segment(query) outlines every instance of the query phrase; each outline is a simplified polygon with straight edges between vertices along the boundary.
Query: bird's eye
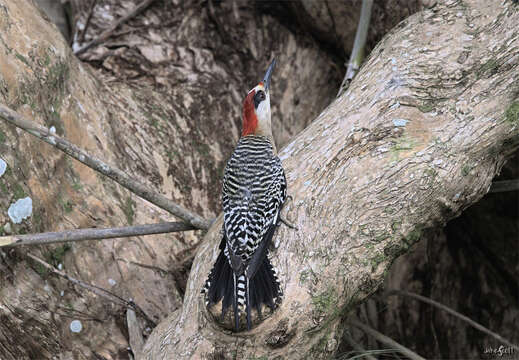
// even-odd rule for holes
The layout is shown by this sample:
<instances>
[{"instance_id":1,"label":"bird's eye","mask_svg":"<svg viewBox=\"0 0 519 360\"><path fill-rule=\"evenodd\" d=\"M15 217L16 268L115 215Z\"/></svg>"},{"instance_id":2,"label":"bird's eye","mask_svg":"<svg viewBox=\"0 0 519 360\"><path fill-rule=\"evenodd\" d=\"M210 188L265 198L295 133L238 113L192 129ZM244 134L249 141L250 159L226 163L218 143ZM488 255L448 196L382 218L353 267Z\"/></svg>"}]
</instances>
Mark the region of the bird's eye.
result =
<instances>
[{"instance_id":1,"label":"bird's eye","mask_svg":"<svg viewBox=\"0 0 519 360\"><path fill-rule=\"evenodd\" d=\"M264 91L260 90L255 94L254 99L254 104L256 108L258 107L259 103L266 99L266 95Z\"/></svg>"}]
</instances>

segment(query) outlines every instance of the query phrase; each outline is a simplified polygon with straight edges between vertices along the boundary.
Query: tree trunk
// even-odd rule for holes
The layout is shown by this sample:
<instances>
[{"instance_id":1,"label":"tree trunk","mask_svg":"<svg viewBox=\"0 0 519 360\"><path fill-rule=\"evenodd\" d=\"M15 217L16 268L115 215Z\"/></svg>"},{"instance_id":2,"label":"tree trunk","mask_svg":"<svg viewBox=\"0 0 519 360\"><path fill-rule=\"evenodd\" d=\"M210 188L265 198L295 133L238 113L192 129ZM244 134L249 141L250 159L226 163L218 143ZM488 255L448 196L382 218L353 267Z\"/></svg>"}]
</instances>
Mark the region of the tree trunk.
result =
<instances>
[{"instance_id":1,"label":"tree trunk","mask_svg":"<svg viewBox=\"0 0 519 360\"><path fill-rule=\"evenodd\" d=\"M78 61L55 27L27 0L0 0L0 101L34 121L56 130L58 134L206 218L213 218L218 213L223 166L239 136L241 103L246 92L260 80L270 59L276 55L279 64L273 82L272 102L278 117L275 125L277 145L285 143L319 113L336 93L341 79L340 66L313 41L302 34L294 34L275 18L257 12L253 4L215 3L212 10L206 1L157 1L145 12L120 28L114 36L84 56L98 69ZM0 250L0 359L53 358L57 353L66 358L90 359L96 357L127 359L128 334L124 309L53 276L24 255L29 253L44 259L73 277L108 290L139 305L151 320L137 319L145 333L180 306L185 285L185 256L201 239L200 231L177 234ZM0 157L7 167L0 177L0 234L54 231L81 228L122 226L175 220L171 216L28 134L0 120ZM130 1L97 1L86 41L134 6ZM32 215L20 223L11 222L7 209L17 200L26 197L33 199ZM81 333L71 332L70 325L73 320L82 321Z\"/></svg>"},{"instance_id":2,"label":"tree trunk","mask_svg":"<svg viewBox=\"0 0 519 360\"><path fill-rule=\"evenodd\" d=\"M0 359L51 358L59 354L65 358L127 358L128 339L125 310L50 275L24 256L28 252L39 256L77 278L109 289L119 296L133 299L158 326L145 352L175 359L178 354L286 354L304 358L310 349L323 356L333 354L342 329L343 310L376 288L387 265L404 246L401 240L416 241L421 228L446 221L483 194L509 151L517 145L517 56L517 40L511 31L518 12L512 5L449 2L447 9L439 6L413 18L377 48L356 83L283 153L291 192L296 201L287 206L290 219L297 219L299 232L281 228L275 238L282 244L275 252L275 262L282 271L286 296L280 310L245 338L222 332L201 306L200 287L215 259L216 229L212 229L193 268L184 307L180 313L183 289L176 270L184 252L198 242L199 234L163 235L129 239L0 251ZM55 28L28 1L0 0L0 101L47 126L102 159L117 166L203 216L211 217L218 213L221 171L239 135L241 99L256 82L273 54L279 60L273 84L275 138L279 147L305 127L335 95L340 81L340 61L326 54L318 43L297 31L290 31L286 19L267 16L249 2L156 2L146 13L121 28L112 39L84 55L99 71L78 62ZM0 121L0 155L8 169L0 177L0 233L52 231L82 227L101 227L174 220L170 216L34 138ZM128 2L98 0L86 41L128 10ZM18 225L10 221L6 211L16 199L29 196L34 200L32 216ZM70 331L71 320L82 320L82 331L78 334ZM140 318L140 326L148 330L153 324ZM338 46L352 34L342 34ZM196 328L207 323L211 330Z\"/></svg>"},{"instance_id":3,"label":"tree trunk","mask_svg":"<svg viewBox=\"0 0 519 360\"><path fill-rule=\"evenodd\" d=\"M193 264L182 309L172 314L155 329L145 347L145 358L256 358L260 357L327 358L335 352L344 327L342 320L355 305L377 290L393 260L420 239L422 232L429 228L442 225L483 196L506 159L519 146L519 70L519 41L516 30L519 13L513 2L500 3L474 0L447 2L412 16L396 28L376 47L347 92L334 102L280 153L293 201L287 205L288 216L298 227L298 231L280 226L273 240L280 245L273 252L273 261L279 271L284 291L284 299L279 309L249 332L234 334L222 329L206 309L200 291L218 252L221 222L217 221L206 235Z\"/></svg>"}]
</instances>

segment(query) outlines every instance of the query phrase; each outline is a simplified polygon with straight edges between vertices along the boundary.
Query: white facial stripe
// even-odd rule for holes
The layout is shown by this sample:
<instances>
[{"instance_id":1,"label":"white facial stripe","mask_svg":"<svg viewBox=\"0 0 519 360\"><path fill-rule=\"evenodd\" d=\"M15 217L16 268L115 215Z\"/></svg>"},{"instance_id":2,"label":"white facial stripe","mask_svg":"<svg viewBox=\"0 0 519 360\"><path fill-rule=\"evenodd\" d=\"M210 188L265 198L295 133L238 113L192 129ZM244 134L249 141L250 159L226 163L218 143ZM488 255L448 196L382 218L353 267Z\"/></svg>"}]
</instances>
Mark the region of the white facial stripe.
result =
<instances>
[{"instance_id":1,"label":"white facial stripe","mask_svg":"<svg viewBox=\"0 0 519 360\"><path fill-rule=\"evenodd\" d=\"M267 91L265 100L259 103L258 107L256 110L256 114L259 121L266 120L270 121L270 98L268 93Z\"/></svg>"},{"instance_id":2,"label":"white facial stripe","mask_svg":"<svg viewBox=\"0 0 519 360\"><path fill-rule=\"evenodd\" d=\"M258 104L258 106L255 110L256 112L256 116L258 120L258 126L255 134L262 135L272 137L271 128L271 115L270 100L270 96L269 92L265 92L266 98ZM260 89L262 90L265 88L261 87Z\"/></svg>"}]
</instances>

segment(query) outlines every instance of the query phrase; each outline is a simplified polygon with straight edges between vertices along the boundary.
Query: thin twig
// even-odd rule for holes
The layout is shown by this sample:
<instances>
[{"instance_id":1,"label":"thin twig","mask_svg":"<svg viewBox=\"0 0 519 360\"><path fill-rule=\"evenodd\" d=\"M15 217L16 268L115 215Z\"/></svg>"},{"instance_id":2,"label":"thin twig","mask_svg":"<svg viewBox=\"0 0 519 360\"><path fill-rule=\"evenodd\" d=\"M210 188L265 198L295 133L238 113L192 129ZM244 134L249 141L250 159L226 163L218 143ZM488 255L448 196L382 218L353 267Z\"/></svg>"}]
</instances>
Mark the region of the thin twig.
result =
<instances>
[{"instance_id":1,"label":"thin twig","mask_svg":"<svg viewBox=\"0 0 519 360\"><path fill-rule=\"evenodd\" d=\"M87 31L90 24L91 19L93 14L93 11L97 2L97 0L91 0L91 2L85 25L82 32L81 33L78 40L76 41L80 44L84 42L85 36Z\"/></svg>"},{"instance_id":2,"label":"thin twig","mask_svg":"<svg viewBox=\"0 0 519 360\"><path fill-rule=\"evenodd\" d=\"M518 191L519 189L519 179L515 179L513 180L509 180L497 181L493 182L489 191L489 193L497 193L501 192Z\"/></svg>"},{"instance_id":3,"label":"thin twig","mask_svg":"<svg viewBox=\"0 0 519 360\"><path fill-rule=\"evenodd\" d=\"M79 286L89 291L114 303L135 309L139 314L145 318L148 322L154 326L156 326L156 323L148 317L144 311L136 304L132 301L127 300L102 288L92 285L80 280L74 278L68 275L62 271L58 270L43 260L27 252L27 257L31 258L34 261L41 265L46 269L54 274L59 276L69 281L74 284Z\"/></svg>"},{"instance_id":4,"label":"thin twig","mask_svg":"<svg viewBox=\"0 0 519 360\"><path fill-rule=\"evenodd\" d=\"M362 346L355 341L352 337L350 333L343 335L343 339L356 351L360 354L364 355L364 358L368 360L376 360L376 358L369 353L369 352L362 348Z\"/></svg>"},{"instance_id":5,"label":"thin twig","mask_svg":"<svg viewBox=\"0 0 519 360\"><path fill-rule=\"evenodd\" d=\"M131 10L124 16L114 21L108 29L104 31L96 38L84 46L78 49L73 53L78 56L86 51L92 47L97 45L101 43L111 36L113 32L117 29L117 27L134 17L143 11L152 4L156 0L144 0L139 4Z\"/></svg>"},{"instance_id":6,"label":"thin twig","mask_svg":"<svg viewBox=\"0 0 519 360\"><path fill-rule=\"evenodd\" d=\"M44 245L53 243L68 242L91 240L102 240L106 239L126 237L147 235L196 230L192 225L180 222L168 222L164 223L150 224L125 227L99 229L95 228L77 229L58 232L51 232L31 234L2 236L0 239L0 247L10 246L10 247L26 245Z\"/></svg>"},{"instance_id":7,"label":"thin twig","mask_svg":"<svg viewBox=\"0 0 519 360\"><path fill-rule=\"evenodd\" d=\"M390 338L386 336L366 325L354 319L348 320L348 324L356 327L360 329L380 342L392 348L397 350L409 358L413 360L425 360L424 358Z\"/></svg>"},{"instance_id":8,"label":"thin twig","mask_svg":"<svg viewBox=\"0 0 519 360\"><path fill-rule=\"evenodd\" d=\"M361 12L353 47L347 67L346 74L340 87L337 96L338 98L347 88L359 69L364 57L364 51L371 15L371 11L373 3L373 0L363 0L362 3Z\"/></svg>"},{"instance_id":9,"label":"thin twig","mask_svg":"<svg viewBox=\"0 0 519 360\"><path fill-rule=\"evenodd\" d=\"M379 350L371 350L363 352L359 352L358 354L353 355L353 351L352 353L348 353L341 357L341 356L337 357L337 360L347 360L364 359L375 360L377 359L370 354L377 355L392 355L393 358L398 359L400 358L396 355L398 351L391 349L381 349Z\"/></svg>"},{"instance_id":10,"label":"thin twig","mask_svg":"<svg viewBox=\"0 0 519 360\"><path fill-rule=\"evenodd\" d=\"M519 351L519 346L511 342L476 322L464 315L440 303L426 297L414 293L401 290L390 290L387 292L387 296L396 295L402 295L410 297L421 301L434 306L449 313L450 314L466 322L473 327L491 336L500 342L514 348Z\"/></svg>"},{"instance_id":11,"label":"thin twig","mask_svg":"<svg viewBox=\"0 0 519 360\"><path fill-rule=\"evenodd\" d=\"M115 258L116 261L121 261L127 263L125 264L133 265L144 268L156 271L162 274L166 274L169 273L169 270L164 269L157 266L150 265L132 261L122 258Z\"/></svg>"},{"instance_id":12,"label":"thin twig","mask_svg":"<svg viewBox=\"0 0 519 360\"><path fill-rule=\"evenodd\" d=\"M59 149L68 155L117 182L122 186L144 199L167 211L199 229L208 229L210 222L193 213L137 181L132 179L122 171L109 165L85 152L84 150L51 132L46 128L27 119L11 109L0 103L0 117L12 124L24 130Z\"/></svg>"}]
</instances>

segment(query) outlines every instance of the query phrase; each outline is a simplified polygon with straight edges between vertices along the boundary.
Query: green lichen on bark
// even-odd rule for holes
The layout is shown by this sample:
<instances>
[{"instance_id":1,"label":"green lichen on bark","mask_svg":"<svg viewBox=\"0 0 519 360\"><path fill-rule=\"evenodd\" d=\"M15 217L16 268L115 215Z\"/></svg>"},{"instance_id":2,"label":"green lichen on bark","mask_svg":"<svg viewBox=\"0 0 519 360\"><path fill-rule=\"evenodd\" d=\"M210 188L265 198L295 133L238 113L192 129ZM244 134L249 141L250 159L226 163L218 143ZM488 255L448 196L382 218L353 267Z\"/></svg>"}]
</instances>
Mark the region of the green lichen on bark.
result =
<instances>
[{"instance_id":1,"label":"green lichen on bark","mask_svg":"<svg viewBox=\"0 0 519 360\"><path fill-rule=\"evenodd\" d=\"M374 257L372 257L370 262L372 267L372 271L375 271L379 264L385 261L386 259L386 255L385 257L383 253L376 253Z\"/></svg>"},{"instance_id":2,"label":"green lichen on bark","mask_svg":"<svg viewBox=\"0 0 519 360\"><path fill-rule=\"evenodd\" d=\"M515 125L519 124L519 101L514 101L507 109L505 112L505 119L510 123Z\"/></svg>"},{"instance_id":3,"label":"green lichen on bark","mask_svg":"<svg viewBox=\"0 0 519 360\"><path fill-rule=\"evenodd\" d=\"M476 76L479 78L483 76L484 75L490 76L496 73L499 68L500 64L499 63L496 59L492 58L480 66L480 67L476 72Z\"/></svg>"},{"instance_id":4,"label":"green lichen on bark","mask_svg":"<svg viewBox=\"0 0 519 360\"><path fill-rule=\"evenodd\" d=\"M37 55L40 51L31 51L27 57L17 53L16 57L26 64L31 70L31 75L21 79L16 90L16 95L8 104L15 109L22 105L29 105L34 112L42 115L46 126L50 127L54 126L58 135L64 135L64 127L60 115L61 105L66 93L67 83L70 73L69 66L67 60L56 55L51 48L43 50L44 55Z\"/></svg>"},{"instance_id":5,"label":"green lichen on bark","mask_svg":"<svg viewBox=\"0 0 519 360\"><path fill-rule=\"evenodd\" d=\"M419 110L423 113L428 113L434 110L434 105L431 103L426 103L419 106L418 107Z\"/></svg>"},{"instance_id":6,"label":"green lichen on bark","mask_svg":"<svg viewBox=\"0 0 519 360\"><path fill-rule=\"evenodd\" d=\"M329 315L333 313L336 308L337 302L337 294L335 288L329 287L322 293L318 295L312 297L312 302L315 311L317 315Z\"/></svg>"},{"instance_id":7,"label":"green lichen on bark","mask_svg":"<svg viewBox=\"0 0 519 360\"><path fill-rule=\"evenodd\" d=\"M419 224L419 225L415 226L403 239L403 242L407 249L407 247L409 247L414 244L420 240L423 234L423 230L424 230L423 226Z\"/></svg>"},{"instance_id":8,"label":"green lichen on bark","mask_svg":"<svg viewBox=\"0 0 519 360\"><path fill-rule=\"evenodd\" d=\"M68 200L61 199L63 200L60 201L61 203L62 208L65 213L69 213L72 212L74 205L74 203L70 200L66 199Z\"/></svg>"},{"instance_id":9,"label":"green lichen on bark","mask_svg":"<svg viewBox=\"0 0 519 360\"><path fill-rule=\"evenodd\" d=\"M64 257L66 253L67 252L72 248L70 244L62 244L64 245L59 245L45 255L47 262L58 268L59 264L63 264Z\"/></svg>"},{"instance_id":10,"label":"green lichen on bark","mask_svg":"<svg viewBox=\"0 0 519 360\"><path fill-rule=\"evenodd\" d=\"M134 208L136 204L136 202L132 199L130 195L129 194L125 201L122 205L122 209L126 217L127 221L129 225L133 225L134 218L135 214Z\"/></svg>"},{"instance_id":11,"label":"green lichen on bark","mask_svg":"<svg viewBox=\"0 0 519 360\"><path fill-rule=\"evenodd\" d=\"M23 198L27 196L22 186L18 183L16 183L13 187L12 192L13 190L13 200L15 200Z\"/></svg>"}]
</instances>

